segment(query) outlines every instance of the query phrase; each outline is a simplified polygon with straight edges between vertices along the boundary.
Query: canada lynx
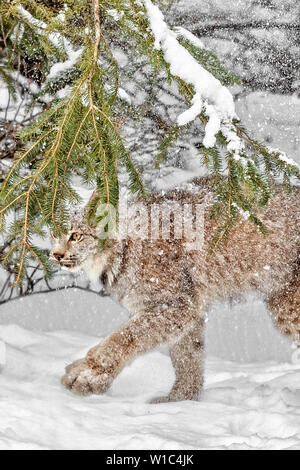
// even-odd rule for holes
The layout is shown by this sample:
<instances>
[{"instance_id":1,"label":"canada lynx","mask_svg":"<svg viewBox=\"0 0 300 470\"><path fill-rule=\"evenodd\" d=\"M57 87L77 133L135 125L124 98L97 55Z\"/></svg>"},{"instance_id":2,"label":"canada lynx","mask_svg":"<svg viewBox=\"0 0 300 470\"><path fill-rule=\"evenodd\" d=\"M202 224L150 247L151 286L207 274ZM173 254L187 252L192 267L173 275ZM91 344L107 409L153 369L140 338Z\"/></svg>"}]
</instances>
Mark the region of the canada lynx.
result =
<instances>
[{"instance_id":1,"label":"canada lynx","mask_svg":"<svg viewBox=\"0 0 300 470\"><path fill-rule=\"evenodd\" d=\"M62 382L68 388L77 394L104 393L125 365L139 354L149 351L164 343L169 345L176 378L174 385L168 396L152 400L159 402L197 399L203 382L202 362L203 358L204 314L213 301L239 295L248 291L258 291L264 296L272 314L274 321L282 332L299 344L300 338L300 279L299 264L300 246L299 239L300 231L299 188L294 188L287 194L278 186L269 206L260 212L260 217L268 229L268 235L264 237L250 221L242 217L233 229L228 241L211 255L207 254L208 246L217 223L209 217L209 202L206 206L204 214L204 241L202 249L187 250L184 239L145 239L117 238L108 240L104 249L100 250L95 229L86 224L83 216L72 220L69 233L58 240L53 240L52 256L60 265L73 269L83 269L100 280L109 294L131 311L132 317L124 326L110 335L100 344L90 350L86 357L68 366ZM210 178L202 178L192 192L176 190L147 199L147 204L176 201L182 204L197 201L201 203L212 195Z\"/></svg>"}]
</instances>

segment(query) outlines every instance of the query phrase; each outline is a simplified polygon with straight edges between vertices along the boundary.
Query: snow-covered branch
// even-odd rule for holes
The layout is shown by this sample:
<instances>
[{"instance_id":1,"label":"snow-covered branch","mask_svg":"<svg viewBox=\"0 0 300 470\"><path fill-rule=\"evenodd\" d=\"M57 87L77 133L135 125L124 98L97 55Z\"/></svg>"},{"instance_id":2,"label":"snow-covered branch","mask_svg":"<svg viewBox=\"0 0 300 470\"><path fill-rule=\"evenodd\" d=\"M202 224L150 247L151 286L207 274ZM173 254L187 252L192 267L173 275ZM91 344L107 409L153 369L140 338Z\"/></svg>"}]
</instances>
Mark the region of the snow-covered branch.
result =
<instances>
[{"instance_id":1,"label":"snow-covered branch","mask_svg":"<svg viewBox=\"0 0 300 470\"><path fill-rule=\"evenodd\" d=\"M242 144L234 132L230 130L232 120L237 117L235 112L235 108L232 96L228 89L221 84L213 75L203 68L183 46L178 42L176 33L169 29L159 8L152 4L151 0L144 0L150 24L155 40L154 47L163 52L166 61L170 66L170 70L173 75L178 77L194 87L195 91L191 107L177 118L177 124L181 126L193 121L204 109L209 119L205 129L205 136L203 141L203 145L208 148L214 146L216 142L216 135L220 130L224 131L229 139L230 150L234 150L238 151L242 148ZM186 31L181 30L181 34L186 35Z\"/></svg>"},{"instance_id":2,"label":"snow-covered branch","mask_svg":"<svg viewBox=\"0 0 300 470\"><path fill-rule=\"evenodd\" d=\"M44 86L50 81L66 70L74 66L76 62L82 54L84 48L78 48L75 50L71 43L63 36L56 32L54 33L47 33L47 37L54 46L54 47L59 48L63 47L63 48L66 53L68 58L66 61L53 64L47 76ZM40 30L41 34L45 34L47 26L44 22L35 18L25 9L20 5L18 8L21 15L30 23L36 27Z\"/></svg>"}]
</instances>

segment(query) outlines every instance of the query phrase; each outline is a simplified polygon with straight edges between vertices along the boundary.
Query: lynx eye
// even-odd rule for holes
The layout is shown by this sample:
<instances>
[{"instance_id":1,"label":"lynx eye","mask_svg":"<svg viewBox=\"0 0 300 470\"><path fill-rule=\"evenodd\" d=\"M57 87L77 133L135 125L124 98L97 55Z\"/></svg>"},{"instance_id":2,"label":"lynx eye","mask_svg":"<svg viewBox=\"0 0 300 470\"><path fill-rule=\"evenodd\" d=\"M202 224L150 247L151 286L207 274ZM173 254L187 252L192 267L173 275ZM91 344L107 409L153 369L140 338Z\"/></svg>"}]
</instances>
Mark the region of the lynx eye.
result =
<instances>
[{"instance_id":1,"label":"lynx eye","mask_svg":"<svg viewBox=\"0 0 300 470\"><path fill-rule=\"evenodd\" d=\"M69 239L69 241L78 242L82 239L82 234L74 232L75 233L72 233Z\"/></svg>"}]
</instances>

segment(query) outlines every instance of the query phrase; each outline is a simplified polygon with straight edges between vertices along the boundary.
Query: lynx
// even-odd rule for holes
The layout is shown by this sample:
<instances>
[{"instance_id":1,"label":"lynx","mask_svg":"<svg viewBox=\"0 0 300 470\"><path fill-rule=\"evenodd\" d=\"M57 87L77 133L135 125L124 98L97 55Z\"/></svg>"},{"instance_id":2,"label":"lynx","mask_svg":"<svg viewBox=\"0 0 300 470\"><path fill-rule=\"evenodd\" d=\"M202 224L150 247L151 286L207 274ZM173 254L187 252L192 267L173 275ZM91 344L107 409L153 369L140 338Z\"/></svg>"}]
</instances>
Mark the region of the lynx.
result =
<instances>
[{"instance_id":1,"label":"lynx","mask_svg":"<svg viewBox=\"0 0 300 470\"><path fill-rule=\"evenodd\" d=\"M81 395L105 393L121 370L138 355L152 350L162 344L168 344L176 378L173 387L167 396L153 399L154 403L197 399L203 385L203 362L205 313L213 302L238 296L250 291L257 291L264 297L274 321L281 331L298 344L300 340L300 246L299 239L300 231L299 188L294 188L288 194L278 185L270 204L260 212L259 216L269 230L267 236L262 235L253 223L242 216L233 229L227 242L210 254L208 250L217 222L210 218L210 205L213 200L212 181L208 178L202 178L191 191L174 190L163 195L154 195L146 200L146 205L175 201L180 204L206 201L204 213L204 240L202 249L187 249L185 239L136 239L116 237L108 240L103 249L100 249L96 229L88 225L83 215L72 219L69 233L53 241L52 258L61 265L71 270L83 269L92 277L99 279L109 294L132 313L132 317L127 323L89 351L85 357L68 366L61 382L73 392Z\"/></svg>"}]
</instances>

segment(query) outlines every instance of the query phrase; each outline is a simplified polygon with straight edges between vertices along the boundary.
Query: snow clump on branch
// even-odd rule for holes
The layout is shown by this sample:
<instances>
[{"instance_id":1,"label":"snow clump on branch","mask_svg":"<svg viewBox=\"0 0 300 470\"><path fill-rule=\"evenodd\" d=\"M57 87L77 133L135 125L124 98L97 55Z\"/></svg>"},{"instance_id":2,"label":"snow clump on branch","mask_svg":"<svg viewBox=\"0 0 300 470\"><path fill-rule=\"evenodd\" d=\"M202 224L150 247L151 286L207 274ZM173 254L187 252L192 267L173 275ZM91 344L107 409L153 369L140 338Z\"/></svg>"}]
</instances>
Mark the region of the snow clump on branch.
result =
<instances>
[{"instance_id":1,"label":"snow clump on branch","mask_svg":"<svg viewBox=\"0 0 300 470\"><path fill-rule=\"evenodd\" d=\"M216 140L216 135L221 129L228 141L228 150L237 153L243 149L243 144L237 135L231 128L232 120L237 117L234 104L233 98L229 90L220 83L213 75L203 68L181 44L177 40L178 34L182 35L182 31L177 29L177 33L170 30L164 20L164 16L157 6L153 5L151 0L143 0L146 8L151 29L155 40L154 45L155 49L163 51L165 60L169 63L171 73L193 86L196 92L193 98L191 107L186 111L178 116L177 121L178 125L182 126L192 121L204 110L209 119L205 129L205 136L202 144L207 148L214 147ZM184 30L184 37L189 38ZM198 47L203 44L199 40Z\"/></svg>"}]
</instances>

